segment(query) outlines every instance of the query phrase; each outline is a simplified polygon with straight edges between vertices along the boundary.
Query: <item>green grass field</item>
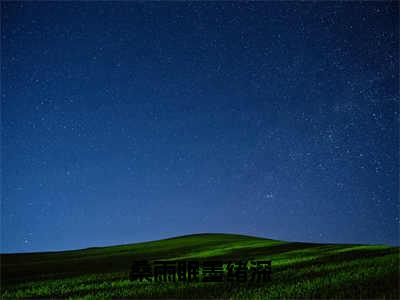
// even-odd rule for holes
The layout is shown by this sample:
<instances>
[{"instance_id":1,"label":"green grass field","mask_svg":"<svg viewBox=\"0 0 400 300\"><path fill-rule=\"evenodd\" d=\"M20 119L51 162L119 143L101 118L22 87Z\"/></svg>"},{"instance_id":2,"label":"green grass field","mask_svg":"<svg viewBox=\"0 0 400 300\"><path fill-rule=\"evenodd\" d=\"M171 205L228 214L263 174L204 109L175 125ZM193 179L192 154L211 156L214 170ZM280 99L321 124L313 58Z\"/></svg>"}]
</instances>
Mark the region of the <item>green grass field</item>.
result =
<instances>
[{"instance_id":1,"label":"green grass field","mask_svg":"<svg viewBox=\"0 0 400 300\"><path fill-rule=\"evenodd\" d=\"M164 298L273 299L323 298L344 299L399 299L399 248L387 246L330 244L321 244L286 242L247 236L227 234L197 234L151 242L71 251L18 254L1 254L1 299L36 298L101 299L122 298ZM131 281L127 278L132 260L149 260L162 259L192 259L196 260L217 259L267 259L272 261L272 281L261 285L210 283L159 283Z\"/></svg>"}]
</instances>

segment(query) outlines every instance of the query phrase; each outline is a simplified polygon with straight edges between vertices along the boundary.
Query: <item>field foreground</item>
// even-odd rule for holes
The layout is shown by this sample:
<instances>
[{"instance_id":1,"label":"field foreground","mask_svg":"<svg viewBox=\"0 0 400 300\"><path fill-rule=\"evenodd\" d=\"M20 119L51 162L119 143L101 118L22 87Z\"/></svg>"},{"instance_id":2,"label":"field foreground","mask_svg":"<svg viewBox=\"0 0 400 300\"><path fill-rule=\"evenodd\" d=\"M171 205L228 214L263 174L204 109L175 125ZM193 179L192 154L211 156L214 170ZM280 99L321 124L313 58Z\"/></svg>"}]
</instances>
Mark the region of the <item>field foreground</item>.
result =
<instances>
[{"instance_id":1,"label":"field foreground","mask_svg":"<svg viewBox=\"0 0 400 300\"><path fill-rule=\"evenodd\" d=\"M198 234L150 242L117 246L58 252L15 254L1 254L1 299L36 298L105 299L116 298L156 298L247 299L317 298L352 299L399 299L399 248L381 245L351 245L286 242L248 236L228 234ZM272 261L272 281L261 285L248 285L244 284L228 285L221 283L161 283L130 281L128 277L132 260L151 260L163 259L168 260L190 259L195 260L237 260L266 259Z\"/></svg>"}]
</instances>

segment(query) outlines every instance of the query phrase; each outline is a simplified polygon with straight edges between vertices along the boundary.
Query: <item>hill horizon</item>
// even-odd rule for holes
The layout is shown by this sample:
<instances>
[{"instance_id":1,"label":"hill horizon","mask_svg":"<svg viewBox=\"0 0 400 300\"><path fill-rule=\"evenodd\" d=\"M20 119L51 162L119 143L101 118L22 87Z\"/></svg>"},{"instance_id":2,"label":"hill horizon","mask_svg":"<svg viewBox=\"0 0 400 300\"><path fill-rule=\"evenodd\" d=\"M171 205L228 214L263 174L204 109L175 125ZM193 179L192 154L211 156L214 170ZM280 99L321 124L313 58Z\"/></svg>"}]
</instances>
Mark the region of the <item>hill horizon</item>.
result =
<instances>
[{"instance_id":1,"label":"hill horizon","mask_svg":"<svg viewBox=\"0 0 400 300\"><path fill-rule=\"evenodd\" d=\"M100 298L203 298L222 298L231 297L240 299L269 298L321 298L334 296L338 298L368 298L383 297L387 299L397 299L399 295L398 283L399 248L385 245L333 244L290 242L236 234L197 233L153 241L104 247L93 247L77 250L11 254L1 254L2 299L31 298L65 298L80 299L89 297ZM147 261L152 262L160 260L172 262L181 261L263 261L267 260L271 262L273 280L260 286L237 287L233 290L223 283L209 285L205 282L160 284L156 282L141 282L129 280L132 261Z\"/></svg>"},{"instance_id":2,"label":"hill horizon","mask_svg":"<svg viewBox=\"0 0 400 300\"><path fill-rule=\"evenodd\" d=\"M293 240L277 239L260 236L245 234L226 232L200 232L198 233L186 234L168 237L151 240L147 240L134 242L123 243L119 243L97 246L93 246L74 248L69 249L51 250L43 250L23 252L22 251L12 252L0 252L0 255L17 254L28 254L51 253L67 252L76 251L104 248L116 247L121 246L125 246L155 242L166 240L178 239L183 238L197 236L217 235L236 236L240 236L244 237L260 239L278 241L282 241L294 243L299 243L316 244L320 245L324 244L339 245L356 245L379 246L400 247L400 245L385 244L375 243L371 243L331 242L328 243L324 242L309 241L301 240L303 241Z\"/></svg>"}]
</instances>

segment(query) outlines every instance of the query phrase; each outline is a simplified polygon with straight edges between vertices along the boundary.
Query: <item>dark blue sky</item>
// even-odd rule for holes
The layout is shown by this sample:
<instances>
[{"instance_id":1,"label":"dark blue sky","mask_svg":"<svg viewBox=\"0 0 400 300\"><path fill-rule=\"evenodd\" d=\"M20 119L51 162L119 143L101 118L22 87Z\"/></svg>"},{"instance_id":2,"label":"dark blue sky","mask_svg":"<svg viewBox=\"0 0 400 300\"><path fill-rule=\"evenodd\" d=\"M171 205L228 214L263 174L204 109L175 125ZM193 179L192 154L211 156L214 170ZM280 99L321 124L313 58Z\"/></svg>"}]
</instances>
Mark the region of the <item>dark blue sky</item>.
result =
<instances>
[{"instance_id":1,"label":"dark blue sky","mask_svg":"<svg viewBox=\"0 0 400 300\"><path fill-rule=\"evenodd\" d=\"M56 250L136 242L199 232L232 232L293 241L398 244L399 210L398 198L399 52L398 2L305 3L295 2L222 3L202 2L179 3L99 2L2 2L2 91L2 252Z\"/></svg>"}]
</instances>

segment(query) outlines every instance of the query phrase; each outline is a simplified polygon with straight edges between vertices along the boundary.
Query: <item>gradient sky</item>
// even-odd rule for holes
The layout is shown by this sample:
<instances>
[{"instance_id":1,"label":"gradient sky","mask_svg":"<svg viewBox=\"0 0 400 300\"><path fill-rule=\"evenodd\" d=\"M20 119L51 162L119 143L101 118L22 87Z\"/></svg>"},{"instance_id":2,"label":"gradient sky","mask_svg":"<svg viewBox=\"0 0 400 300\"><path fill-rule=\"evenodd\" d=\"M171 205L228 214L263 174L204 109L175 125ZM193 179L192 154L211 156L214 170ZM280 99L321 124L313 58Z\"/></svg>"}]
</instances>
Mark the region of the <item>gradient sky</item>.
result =
<instances>
[{"instance_id":1,"label":"gradient sky","mask_svg":"<svg viewBox=\"0 0 400 300\"><path fill-rule=\"evenodd\" d=\"M2 252L57 250L137 242L200 232L239 233L292 241L399 244L398 160L399 90L399 39L398 2L303 3L297 2L220 3L206 2L169 3L109 2L1 2L2 96Z\"/></svg>"}]
</instances>

